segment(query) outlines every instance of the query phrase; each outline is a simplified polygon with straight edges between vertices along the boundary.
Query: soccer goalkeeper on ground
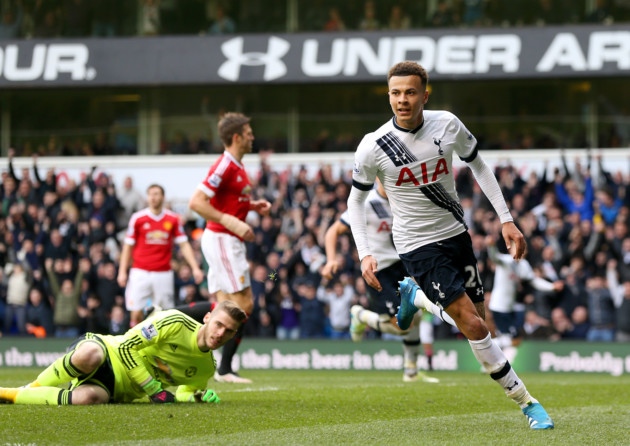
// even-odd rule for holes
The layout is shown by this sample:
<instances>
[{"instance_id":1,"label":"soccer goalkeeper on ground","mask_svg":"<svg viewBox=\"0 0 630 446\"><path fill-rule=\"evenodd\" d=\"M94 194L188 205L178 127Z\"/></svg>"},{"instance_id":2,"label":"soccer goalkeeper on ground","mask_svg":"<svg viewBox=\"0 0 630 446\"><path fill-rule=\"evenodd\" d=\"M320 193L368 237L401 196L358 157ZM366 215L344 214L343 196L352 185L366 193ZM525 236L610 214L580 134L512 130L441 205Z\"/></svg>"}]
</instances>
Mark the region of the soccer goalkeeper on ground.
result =
<instances>
[{"instance_id":1,"label":"soccer goalkeeper on ground","mask_svg":"<svg viewBox=\"0 0 630 446\"><path fill-rule=\"evenodd\" d=\"M213 376L217 364L212 353L231 339L246 318L245 312L232 302L226 301L217 305L212 312L206 314L201 324L177 310L163 311L137 325L121 336L110 336L87 333L78 339L70 348L67 354L58 359L40 374L35 381L21 388L0 388L0 401L17 404L80 405L130 402L145 397L155 403L192 402L216 403L220 400L214 391L206 388L209 379ZM57 387L68 382L72 383L69 390ZM166 389L171 386L178 386L174 394Z\"/></svg>"}]
</instances>

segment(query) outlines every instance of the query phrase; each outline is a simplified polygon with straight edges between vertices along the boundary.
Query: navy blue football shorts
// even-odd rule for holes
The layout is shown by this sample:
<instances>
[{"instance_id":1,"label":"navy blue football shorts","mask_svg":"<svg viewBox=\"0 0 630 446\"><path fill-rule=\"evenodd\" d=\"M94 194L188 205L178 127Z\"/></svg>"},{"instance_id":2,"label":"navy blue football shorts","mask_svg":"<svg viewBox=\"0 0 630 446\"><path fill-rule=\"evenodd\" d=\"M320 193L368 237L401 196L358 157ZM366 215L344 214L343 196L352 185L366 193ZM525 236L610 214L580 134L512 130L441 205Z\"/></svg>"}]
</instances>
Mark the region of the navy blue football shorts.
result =
<instances>
[{"instance_id":1,"label":"navy blue football shorts","mask_svg":"<svg viewBox=\"0 0 630 446\"><path fill-rule=\"evenodd\" d=\"M484 290L477 266L477 260L472 247L472 241L467 231L451 238L423 246L400 256L406 269L419 285L431 301L440 307L445 308L465 292L474 303L484 302Z\"/></svg>"}]
</instances>

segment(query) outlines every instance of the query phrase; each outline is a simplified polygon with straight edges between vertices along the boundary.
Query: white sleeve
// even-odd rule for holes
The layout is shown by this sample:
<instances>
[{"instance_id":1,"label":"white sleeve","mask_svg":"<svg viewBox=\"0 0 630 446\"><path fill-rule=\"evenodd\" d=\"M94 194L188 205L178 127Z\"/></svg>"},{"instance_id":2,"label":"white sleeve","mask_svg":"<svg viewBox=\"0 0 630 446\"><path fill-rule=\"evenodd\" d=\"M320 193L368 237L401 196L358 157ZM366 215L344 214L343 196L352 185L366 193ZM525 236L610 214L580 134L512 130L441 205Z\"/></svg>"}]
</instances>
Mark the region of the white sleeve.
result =
<instances>
[{"instance_id":1,"label":"white sleeve","mask_svg":"<svg viewBox=\"0 0 630 446\"><path fill-rule=\"evenodd\" d=\"M483 160L479 154L477 153L472 160L466 161L469 166L481 189L492 204L502 223L513 221L513 218L508 208L497 180L489 167Z\"/></svg>"},{"instance_id":2,"label":"white sleeve","mask_svg":"<svg viewBox=\"0 0 630 446\"><path fill-rule=\"evenodd\" d=\"M490 260L496 264L506 266L504 267L509 267L514 261L512 257L508 255L504 255L500 253L495 245L487 246L487 252Z\"/></svg>"},{"instance_id":3,"label":"white sleeve","mask_svg":"<svg viewBox=\"0 0 630 446\"><path fill-rule=\"evenodd\" d=\"M365 208L365 202L370 191L358 189L357 187L352 187L348 199L348 208L347 210L349 218L350 228L351 229L360 260L371 253L370 251L367 232L367 226Z\"/></svg>"},{"instance_id":4,"label":"white sleeve","mask_svg":"<svg viewBox=\"0 0 630 446\"><path fill-rule=\"evenodd\" d=\"M369 246L367 231L367 219L365 209L365 202L369 193L373 188L377 172L376 162L373 158L373 153L372 149L374 144L371 134L367 134L360 143L355 153L353 172L353 184L348 199L348 209L347 209L350 227L356 245L360 260L371 253Z\"/></svg>"},{"instance_id":5,"label":"white sleeve","mask_svg":"<svg viewBox=\"0 0 630 446\"><path fill-rule=\"evenodd\" d=\"M537 291L549 292L554 290L554 284L540 277L534 277L530 282L530 283L534 289L539 290Z\"/></svg>"}]
</instances>

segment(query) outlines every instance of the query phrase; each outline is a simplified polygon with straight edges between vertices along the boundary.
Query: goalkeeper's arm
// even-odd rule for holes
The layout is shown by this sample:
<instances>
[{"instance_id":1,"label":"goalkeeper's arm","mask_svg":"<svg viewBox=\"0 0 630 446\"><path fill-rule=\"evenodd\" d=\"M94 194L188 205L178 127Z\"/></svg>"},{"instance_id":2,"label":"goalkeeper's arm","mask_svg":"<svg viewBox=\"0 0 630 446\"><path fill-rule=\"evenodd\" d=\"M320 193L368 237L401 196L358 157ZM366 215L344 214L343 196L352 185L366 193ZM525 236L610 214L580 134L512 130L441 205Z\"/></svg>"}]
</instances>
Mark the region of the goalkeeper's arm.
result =
<instances>
[{"instance_id":1,"label":"goalkeeper's arm","mask_svg":"<svg viewBox=\"0 0 630 446\"><path fill-rule=\"evenodd\" d=\"M189 386L182 385L177 388L175 396L175 401L180 402L213 403L218 404L220 401L220 399L214 390L210 389L196 389Z\"/></svg>"}]
</instances>

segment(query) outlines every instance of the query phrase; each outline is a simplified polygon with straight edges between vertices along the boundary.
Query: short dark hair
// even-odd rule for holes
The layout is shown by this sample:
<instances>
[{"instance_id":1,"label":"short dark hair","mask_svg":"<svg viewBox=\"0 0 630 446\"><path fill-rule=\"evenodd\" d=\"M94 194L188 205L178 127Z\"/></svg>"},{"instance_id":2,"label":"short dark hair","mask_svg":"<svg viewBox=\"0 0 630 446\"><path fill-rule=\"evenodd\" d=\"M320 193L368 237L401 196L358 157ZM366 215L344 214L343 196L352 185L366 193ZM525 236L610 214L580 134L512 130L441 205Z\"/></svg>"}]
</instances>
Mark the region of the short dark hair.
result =
<instances>
[{"instance_id":1,"label":"short dark hair","mask_svg":"<svg viewBox=\"0 0 630 446\"><path fill-rule=\"evenodd\" d=\"M164 197L165 195L165 191L163 187L160 185L155 183L150 185L147 188L147 192L152 189L155 188L159 189Z\"/></svg>"},{"instance_id":2,"label":"short dark hair","mask_svg":"<svg viewBox=\"0 0 630 446\"><path fill-rule=\"evenodd\" d=\"M231 301L221 301L213 310L213 312L219 311L223 311L227 313L230 317L240 324L244 323L247 319L247 315L244 310L240 308L237 304Z\"/></svg>"},{"instance_id":3,"label":"short dark hair","mask_svg":"<svg viewBox=\"0 0 630 446\"><path fill-rule=\"evenodd\" d=\"M234 112L228 112L223 115L219 121L218 126L218 133L221 140L226 147L232 144L232 139L235 134L241 135L243 132L244 126L250 123L251 119L243 114Z\"/></svg>"},{"instance_id":4,"label":"short dark hair","mask_svg":"<svg viewBox=\"0 0 630 446\"><path fill-rule=\"evenodd\" d=\"M427 71L421 65L416 62L410 61L404 61L396 64L389 70L387 79L388 83L392 76L419 76L421 80L422 85L426 88L429 81L429 77Z\"/></svg>"}]
</instances>

